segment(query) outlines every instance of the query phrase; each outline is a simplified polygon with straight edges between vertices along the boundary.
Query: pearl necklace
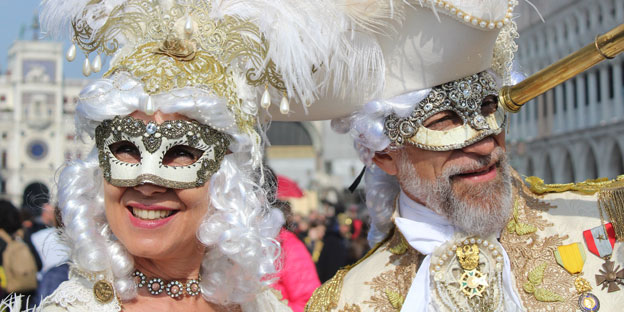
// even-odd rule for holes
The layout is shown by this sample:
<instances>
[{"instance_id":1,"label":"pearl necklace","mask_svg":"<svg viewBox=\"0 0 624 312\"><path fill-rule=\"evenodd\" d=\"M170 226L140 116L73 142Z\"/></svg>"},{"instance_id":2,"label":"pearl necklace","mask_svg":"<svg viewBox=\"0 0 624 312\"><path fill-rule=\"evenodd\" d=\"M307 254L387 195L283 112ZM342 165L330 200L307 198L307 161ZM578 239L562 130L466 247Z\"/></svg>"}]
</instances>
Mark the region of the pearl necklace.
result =
<instances>
[{"instance_id":1,"label":"pearl necklace","mask_svg":"<svg viewBox=\"0 0 624 312\"><path fill-rule=\"evenodd\" d=\"M153 277L148 280L144 273L137 270L132 274L135 284L139 288L145 287L148 292L153 295L158 295L165 291L167 295L174 299L181 297L186 291L186 295L191 296L197 296L201 291L200 284L201 278L187 280L184 284L177 280L173 280L166 283L161 278Z\"/></svg>"}]
</instances>

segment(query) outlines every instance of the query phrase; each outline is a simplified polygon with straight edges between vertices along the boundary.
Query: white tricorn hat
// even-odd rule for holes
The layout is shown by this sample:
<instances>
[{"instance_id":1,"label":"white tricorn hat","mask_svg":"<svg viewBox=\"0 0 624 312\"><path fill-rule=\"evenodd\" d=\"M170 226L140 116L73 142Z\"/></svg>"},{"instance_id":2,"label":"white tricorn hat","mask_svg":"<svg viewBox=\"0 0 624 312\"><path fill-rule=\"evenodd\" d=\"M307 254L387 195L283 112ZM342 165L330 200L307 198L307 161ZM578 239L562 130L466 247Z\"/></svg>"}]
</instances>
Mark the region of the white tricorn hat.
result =
<instances>
[{"instance_id":1,"label":"white tricorn hat","mask_svg":"<svg viewBox=\"0 0 624 312\"><path fill-rule=\"evenodd\" d=\"M293 112L288 115L273 114L275 120L315 120L345 117L361 108L366 103L373 100L389 99L403 94L436 86L486 70L491 69L504 81L508 81L515 45L512 40L517 34L511 16L516 0L424 0L418 1L376 1L360 1L360 6L351 17L359 20L360 29L354 30L353 40L361 40L359 44L368 47L369 61L351 65L355 67L364 66L369 70L366 82L378 82L374 85L363 86L356 80L344 80L327 88L337 88L308 107L307 113Z\"/></svg>"}]
</instances>

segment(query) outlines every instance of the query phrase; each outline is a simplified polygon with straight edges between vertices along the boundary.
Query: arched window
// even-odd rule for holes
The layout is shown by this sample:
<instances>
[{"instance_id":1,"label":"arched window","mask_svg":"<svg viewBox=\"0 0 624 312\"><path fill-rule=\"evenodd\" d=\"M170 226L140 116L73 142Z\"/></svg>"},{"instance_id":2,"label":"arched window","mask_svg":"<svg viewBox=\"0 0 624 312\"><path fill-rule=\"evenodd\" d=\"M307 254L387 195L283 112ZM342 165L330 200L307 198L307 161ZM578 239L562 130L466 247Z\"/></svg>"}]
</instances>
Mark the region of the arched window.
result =
<instances>
[{"instance_id":1,"label":"arched window","mask_svg":"<svg viewBox=\"0 0 624 312\"><path fill-rule=\"evenodd\" d=\"M554 176L551 159L550 155L547 155L545 160L544 169L544 174L543 179L545 183L554 183Z\"/></svg>"},{"instance_id":2,"label":"arched window","mask_svg":"<svg viewBox=\"0 0 624 312\"><path fill-rule=\"evenodd\" d=\"M534 167L533 162L531 158L529 158L527 164L526 170L526 174L527 176L531 176L535 175L534 171Z\"/></svg>"},{"instance_id":3,"label":"arched window","mask_svg":"<svg viewBox=\"0 0 624 312\"><path fill-rule=\"evenodd\" d=\"M301 123L297 122L272 122L267 132L267 134L269 141L273 146L296 145L313 145L312 138L308 132Z\"/></svg>"},{"instance_id":4,"label":"arched window","mask_svg":"<svg viewBox=\"0 0 624 312\"><path fill-rule=\"evenodd\" d=\"M608 171L609 178L613 178L620 174L624 174L624 162L622 154L621 149L618 143L615 143L612 150L610 157Z\"/></svg>"},{"instance_id":5,"label":"arched window","mask_svg":"<svg viewBox=\"0 0 624 312\"><path fill-rule=\"evenodd\" d=\"M563 171L561 177L561 181L557 181L560 183L567 183L574 182L576 181L575 176L574 168L572 160L572 158L569 151L566 151L565 153L563 167Z\"/></svg>"},{"instance_id":6,"label":"arched window","mask_svg":"<svg viewBox=\"0 0 624 312\"><path fill-rule=\"evenodd\" d=\"M598 168L596 158L594 153L590 146L589 148L585 166L586 166L586 175L585 179L594 179L598 178Z\"/></svg>"}]
</instances>

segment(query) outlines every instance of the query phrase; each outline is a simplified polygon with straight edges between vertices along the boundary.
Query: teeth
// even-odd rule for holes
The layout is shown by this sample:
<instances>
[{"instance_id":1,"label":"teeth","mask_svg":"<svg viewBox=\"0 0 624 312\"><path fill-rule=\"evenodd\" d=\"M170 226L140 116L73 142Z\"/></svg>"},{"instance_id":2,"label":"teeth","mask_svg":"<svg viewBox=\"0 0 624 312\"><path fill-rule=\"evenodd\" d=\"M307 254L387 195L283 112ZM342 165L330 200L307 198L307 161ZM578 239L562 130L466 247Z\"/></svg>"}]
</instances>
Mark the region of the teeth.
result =
<instances>
[{"instance_id":1,"label":"teeth","mask_svg":"<svg viewBox=\"0 0 624 312\"><path fill-rule=\"evenodd\" d=\"M133 215L141 219L150 220L159 219L167 217L171 215L175 211L169 210L147 210L136 208L133 207Z\"/></svg>"}]
</instances>

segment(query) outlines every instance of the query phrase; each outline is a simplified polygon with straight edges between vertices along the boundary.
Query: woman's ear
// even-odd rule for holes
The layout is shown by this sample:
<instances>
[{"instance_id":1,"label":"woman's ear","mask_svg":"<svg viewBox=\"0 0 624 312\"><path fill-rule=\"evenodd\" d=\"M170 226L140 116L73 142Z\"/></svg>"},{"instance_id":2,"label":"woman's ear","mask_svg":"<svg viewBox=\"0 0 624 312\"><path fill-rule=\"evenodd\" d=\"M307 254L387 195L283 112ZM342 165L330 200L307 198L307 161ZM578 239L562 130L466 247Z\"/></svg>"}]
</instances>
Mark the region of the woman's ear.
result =
<instances>
[{"instance_id":1,"label":"woman's ear","mask_svg":"<svg viewBox=\"0 0 624 312\"><path fill-rule=\"evenodd\" d=\"M386 151L388 150L380 152L376 152L372 160L378 167L388 174L393 176L397 175L398 171L398 164L397 160L398 152L396 151Z\"/></svg>"}]
</instances>

